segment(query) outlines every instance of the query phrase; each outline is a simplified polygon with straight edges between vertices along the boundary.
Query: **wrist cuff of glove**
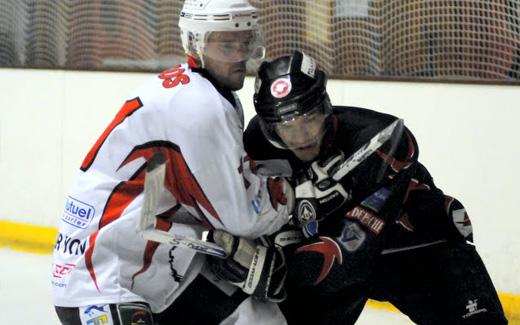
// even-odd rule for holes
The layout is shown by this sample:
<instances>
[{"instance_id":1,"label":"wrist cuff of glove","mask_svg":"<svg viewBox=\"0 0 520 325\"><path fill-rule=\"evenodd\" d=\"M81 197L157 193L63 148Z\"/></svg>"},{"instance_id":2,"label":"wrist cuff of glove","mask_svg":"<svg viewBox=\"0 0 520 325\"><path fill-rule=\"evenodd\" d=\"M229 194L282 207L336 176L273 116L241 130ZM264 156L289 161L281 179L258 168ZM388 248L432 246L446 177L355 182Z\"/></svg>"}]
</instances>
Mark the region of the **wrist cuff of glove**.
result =
<instances>
[{"instance_id":1,"label":"wrist cuff of glove","mask_svg":"<svg viewBox=\"0 0 520 325\"><path fill-rule=\"evenodd\" d=\"M271 267L265 263L268 251L266 247L262 246L258 246L257 250L252 259L249 270L248 274L243 285L243 291L246 293L251 295L254 294L262 277L263 272L265 267Z\"/></svg>"}]
</instances>

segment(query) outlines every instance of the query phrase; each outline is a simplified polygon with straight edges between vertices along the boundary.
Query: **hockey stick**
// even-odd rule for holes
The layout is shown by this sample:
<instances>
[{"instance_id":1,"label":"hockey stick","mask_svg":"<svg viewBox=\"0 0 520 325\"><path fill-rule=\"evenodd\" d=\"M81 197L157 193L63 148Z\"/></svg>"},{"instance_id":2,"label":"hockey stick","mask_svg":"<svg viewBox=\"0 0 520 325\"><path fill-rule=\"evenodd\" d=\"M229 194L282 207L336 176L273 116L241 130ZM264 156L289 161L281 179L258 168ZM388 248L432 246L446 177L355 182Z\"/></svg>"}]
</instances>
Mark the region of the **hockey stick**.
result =
<instances>
[{"instance_id":1,"label":"hockey stick","mask_svg":"<svg viewBox=\"0 0 520 325\"><path fill-rule=\"evenodd\" d=\"M207 235L208 231L203 231L203 239L196 239L187 237L183 235L177 234L156 229L156 218L159 199L164 189L164 181L167 161L161 152L157 152L150 158L146 171L144 185L144 195L140 221L137 231L140 235L144 239L160 243L164 243L193 250L201 253L223 258L227 256L224 249L214 243L203 240Z\"/></svg>"},{"instance_id":2,"label":"hockey stick","mask_svg":"<svg viewBox=\"0 0 520 325\"><path fill-rule=\"evenodd\" d=\"M339 181L341 179L377 150L387 141L391 138L393 133L397 129L399 136L402 132L403 128L403 119L397 119L392 123L373 137L364 145L342 163L337 169L337 170L332 177L335 181Z\"/></svg>"}]
</instances>

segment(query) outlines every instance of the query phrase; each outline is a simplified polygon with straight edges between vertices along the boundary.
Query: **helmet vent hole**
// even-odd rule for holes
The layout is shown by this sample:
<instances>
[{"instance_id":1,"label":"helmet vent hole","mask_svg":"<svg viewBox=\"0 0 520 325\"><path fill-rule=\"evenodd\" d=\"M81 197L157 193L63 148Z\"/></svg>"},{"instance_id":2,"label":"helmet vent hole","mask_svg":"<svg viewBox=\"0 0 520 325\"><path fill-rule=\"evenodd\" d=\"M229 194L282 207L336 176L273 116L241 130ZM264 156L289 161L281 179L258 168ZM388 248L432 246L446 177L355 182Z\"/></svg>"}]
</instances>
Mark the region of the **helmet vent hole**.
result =
<instances>
[{"instance_id":1,"label":"helmet vent hole","mask_svg":"<svg viewBox=\"0 0 520 325\"><path fill-rule=\"evenodd\" d=\"M235 26L236 27L238 28L239 27L239 23L236 23Z\"/></svg>"}]
</instances>

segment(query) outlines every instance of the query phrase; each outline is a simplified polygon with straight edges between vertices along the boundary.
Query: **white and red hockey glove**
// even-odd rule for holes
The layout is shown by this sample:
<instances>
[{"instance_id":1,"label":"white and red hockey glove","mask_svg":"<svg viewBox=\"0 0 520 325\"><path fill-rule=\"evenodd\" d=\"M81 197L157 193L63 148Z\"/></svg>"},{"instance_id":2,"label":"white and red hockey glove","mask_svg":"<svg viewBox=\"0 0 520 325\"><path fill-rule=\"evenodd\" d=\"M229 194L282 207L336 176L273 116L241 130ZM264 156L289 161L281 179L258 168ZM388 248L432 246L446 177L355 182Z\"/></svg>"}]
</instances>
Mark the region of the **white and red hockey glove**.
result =
<instances>
[{"instance_id":1,"label":"white and red hockey glove","mask_svg":"<svg viewBox=\"0 0 520 325\"><path fill-rule=\"evenodd\" d=\"M286 297L286 293L284 287L284 283L287 271L284 255L281 248L272 246L268 247L256 244L249 240L232 235L224 231L216 230L211 232L208 238L223 248L226 252L228 257L224 259L208 256L208 261L213 272L220 279L225 280L239 287L246 293L261 301L282 302Z\"/></svg>"}]
</instances>

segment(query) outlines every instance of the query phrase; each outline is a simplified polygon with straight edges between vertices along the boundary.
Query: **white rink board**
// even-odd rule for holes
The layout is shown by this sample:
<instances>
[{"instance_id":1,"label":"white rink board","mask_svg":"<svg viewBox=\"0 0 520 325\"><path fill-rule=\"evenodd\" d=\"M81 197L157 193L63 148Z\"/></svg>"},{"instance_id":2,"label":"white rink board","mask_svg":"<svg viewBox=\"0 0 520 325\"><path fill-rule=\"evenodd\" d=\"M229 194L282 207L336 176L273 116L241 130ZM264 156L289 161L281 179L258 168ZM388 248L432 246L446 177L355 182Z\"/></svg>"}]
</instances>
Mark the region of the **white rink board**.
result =
<instances>
[{"instance_id":1,"label":"white rink board","mask_svg":"<svg viewBox=\"0 0 520 325\"><path fill-rule=\"evenodd\" d=\"M0 270L0 303L2 307L0 315L0 324L22 324L55 325L59 323L52 304L50 279L51 265L51 256L30 254L10 250L3 248L0 252L0 262L2 266ZM366 307L356 325L371 325L375 324L396 325L414 324L407 317L400 313L374 309Z\"/></svg>"},{"instance_id":2,"label":"white rink board","mask_svg":"<svg viewBox=\"0 0 520 325\"><path fill-rule=\"evenodd\" d=\"M367 81L344 81L330 80L328 89L334 104L361 106L401 116L419 141L421 160L431 171L438 186L446 192L460 199L466 207L473 222L477 246L499 291L509 293L520 294L520 261L514 257L520 253L520 201L518 195L520 156L519 136L517 131L520 118L520 86L507 86ZM0 69L0 180L0 219L49 226L57 225L67 191L84 156L126 99L126 95L141 82L155 74L62 71L58 70L34 70ZM244 89L239 92L245 107L247 120L253 115L252 98L253 80L248 78Z\"/></svg>"}]
</instances>

